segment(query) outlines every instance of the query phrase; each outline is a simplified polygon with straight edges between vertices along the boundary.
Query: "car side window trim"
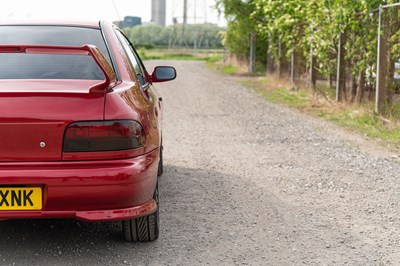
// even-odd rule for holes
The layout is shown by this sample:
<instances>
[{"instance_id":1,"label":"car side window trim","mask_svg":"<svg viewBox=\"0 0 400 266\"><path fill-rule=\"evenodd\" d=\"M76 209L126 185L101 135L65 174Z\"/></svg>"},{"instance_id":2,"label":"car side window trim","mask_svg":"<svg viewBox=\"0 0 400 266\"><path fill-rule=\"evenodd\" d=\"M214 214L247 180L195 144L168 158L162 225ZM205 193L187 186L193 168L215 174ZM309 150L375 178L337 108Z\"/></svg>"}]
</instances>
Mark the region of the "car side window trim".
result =
<instances>
[{"instance_id":1,"label":"car side window trim","mask_svg":"<svg viewBox=\"0 0 400 266\"><path fill-rule=\"evenodd\" d=\"M121 81L122 80L120 76L118 66L117 66L114 53L110 50L112 50L109 44L109 40L106 37L106 35L104 31L103 30L103 26L104 22L100 22L101 33L103 38L106 45L106 49L108 50L110 56L110 60L113 68L116 75L116 79L119 81Z\"/></svg>"},{"instance_id":2,"label":"car side window trim","mask_svg":"<svg viewBox=\"0 0 400 266\"><path fill-rule=\"evenodd\" d=\"M129 41L123 33L118 29L115 30L115 31L119 40L121 43L125 52L127 53L132 68L143 90L147 90L150 84L148 81L145 73L146 73L142 66L139 62L138 58L134 51L134 49ZM136 67L132 64L136 63L137 67ZM138 67L139 69L135 69ZM126 44L123 43L125 42Z\"/></svg>"},{"instance_id":3,"label":"car side window trim","mask_svg":"<svg viewBox=\"0 0 400 266\"><path fill-rule=\"evenodd\" d=\"M129 45L132 50L134 55L137 60L137 63L138 61L140 67L141 67L143 73L147 73L147 71L144 65L144 64L141 59L138 55L138 52L137 51L129 39L130 38L127 38L125 34L121 32L122 34L125 38L129 44Z\"/></svg>"}]
</instances>

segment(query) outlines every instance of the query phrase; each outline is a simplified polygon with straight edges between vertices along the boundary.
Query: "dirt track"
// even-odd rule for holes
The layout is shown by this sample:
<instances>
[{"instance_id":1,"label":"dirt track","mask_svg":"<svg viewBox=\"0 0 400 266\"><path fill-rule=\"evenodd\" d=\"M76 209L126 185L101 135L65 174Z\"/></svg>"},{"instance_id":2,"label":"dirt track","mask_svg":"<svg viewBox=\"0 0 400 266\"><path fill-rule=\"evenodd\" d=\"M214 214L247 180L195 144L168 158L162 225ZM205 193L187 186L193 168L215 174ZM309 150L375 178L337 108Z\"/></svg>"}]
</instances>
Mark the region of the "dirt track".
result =
<instances>
[{"instance_id":1,"label":"dirt track","mask_svg":"<svg viewBox=\"0 0 400 266\"><path fill-rule=\"evenodd\" d=\"M177 67L179 78L174 82L161 84L157 87L164 100L164 152L165 171L160 181L161 221L161 236L155 243L131 244L122 241L120 223L84 223L67 220L23 221L5 221L0 223L0 264L35 265L259 265L400 265L400 165L396 156L330 124L277 105L271 104L239 85L235 80L213 72L199 62L174 61L170 62L145 62L149 66L171 64Z\"/></svg>"}]
</instances>

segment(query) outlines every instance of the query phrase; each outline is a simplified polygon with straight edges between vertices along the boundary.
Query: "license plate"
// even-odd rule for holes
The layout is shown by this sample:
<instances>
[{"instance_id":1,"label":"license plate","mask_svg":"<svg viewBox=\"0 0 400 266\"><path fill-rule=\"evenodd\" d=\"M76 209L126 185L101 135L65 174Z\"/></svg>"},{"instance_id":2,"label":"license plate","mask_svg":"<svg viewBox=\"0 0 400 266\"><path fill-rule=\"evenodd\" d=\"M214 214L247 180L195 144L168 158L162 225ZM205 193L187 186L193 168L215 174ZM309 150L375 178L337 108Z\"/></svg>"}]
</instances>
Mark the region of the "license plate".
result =
<instances>
[{"instance_id":1,"label":"license plate","mask_svg":"<svg viewBox=\"0 0 400 266\"><path fill-rule=\"evenodd\" d=\"M42 189L38 187L13 188L6 187L0 187L0 211L5 210L38 210L42 209Z\"/></svg>"}]
</instances>

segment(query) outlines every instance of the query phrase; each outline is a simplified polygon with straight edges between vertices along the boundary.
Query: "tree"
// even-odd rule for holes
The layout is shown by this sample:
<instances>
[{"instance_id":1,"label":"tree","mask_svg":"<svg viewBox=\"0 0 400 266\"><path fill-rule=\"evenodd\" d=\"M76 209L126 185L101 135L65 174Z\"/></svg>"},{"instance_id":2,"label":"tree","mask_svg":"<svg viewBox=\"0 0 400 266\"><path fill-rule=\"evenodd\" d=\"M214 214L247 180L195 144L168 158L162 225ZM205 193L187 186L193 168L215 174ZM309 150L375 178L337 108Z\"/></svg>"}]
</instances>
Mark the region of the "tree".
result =
<instances>
[{"instance_id":1,"label":"tree","mask_svg":"<svg viewBox=\"0 0 400 266\"><path fill-rule=\"evenodd\" d=\"M224 44L231 52L239 54L246 54L248 50L248 42L244 39L253 30L268 39L268 54L274 58L279 71L287 60L292 60L292 68L301 65L297 71L311 67L311 75L316 70L320 76L332 78L336 75L339 46L339 35L347 42L341 42L341 63L343 82L339 84L339 92L343 94L343 99L360 102L363 98L365 88L373 86L376 69L377 15L376 10L383 1L379 0L290 0L218 0L219 10L224 13L228 21L228 28ZM388 18L391 31L390 51L392 55L400 53L400 45L395 45L400 42L400 37L398 12L393 12ZM398 58L391 56L389 67L389 83L393 84L393 78L395 70L394 63ZM349 80L351 80L350 91L345 87Z\"/></svg>"},{"instance_id":2,"label":"tree","mask_svg":"<svg viewBox=\"0 0 400 266\"><path fill-rule=\"evenodd\" d=\"M153 23L133 27L131 28L125 29L126 34L133 44L140 46L145 46L149 47L160 46L166 47L173 41L172 38L183 38L184 42L190 47L203 48L222 48L222 39L221 32L225 30L223 28L213 24L190 24L185 26L186 28L185 35L183 36L173 35L174 31L180 33L182 25L178 24L173 26L164 27ZM179 42L176 39L175 42Z\"/></svg>"}]
</instances>

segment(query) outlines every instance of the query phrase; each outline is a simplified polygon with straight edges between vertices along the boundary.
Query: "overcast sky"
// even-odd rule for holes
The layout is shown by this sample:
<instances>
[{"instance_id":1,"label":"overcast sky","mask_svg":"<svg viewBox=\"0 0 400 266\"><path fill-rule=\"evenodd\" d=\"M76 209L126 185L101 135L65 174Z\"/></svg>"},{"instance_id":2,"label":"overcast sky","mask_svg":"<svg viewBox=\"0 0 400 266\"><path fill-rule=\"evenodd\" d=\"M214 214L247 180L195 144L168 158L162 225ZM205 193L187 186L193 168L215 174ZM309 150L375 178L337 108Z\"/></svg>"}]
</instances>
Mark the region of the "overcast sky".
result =
<instances>
[{"instance_id":1,"label":"overcast sky","mask_svg":"<svg viewBox=\"0 0 400 266\"><path fill-rule=\"evenodd\" d=\"M137 16L142 17L142 22L149 22L151 19L151 0L114 0L116 8L115 8L112 0L18 0L14 1L8 0L0 0L0 19L19 19L23 18L42 19L72 19L83 20L102 19L112 21L118 20L118 14L121 20L126 16ZM206 22L215 23L225 27L226 23L223 17L218 17L218 12L214 9L215 4L215 0L188 0L188 22L194 22L195 18L198 23ZM172 18L177 17L178 21L182 21L183 5L183 0L167 0L167 24L172 24Z\"/></svg>"}]
</instances>

